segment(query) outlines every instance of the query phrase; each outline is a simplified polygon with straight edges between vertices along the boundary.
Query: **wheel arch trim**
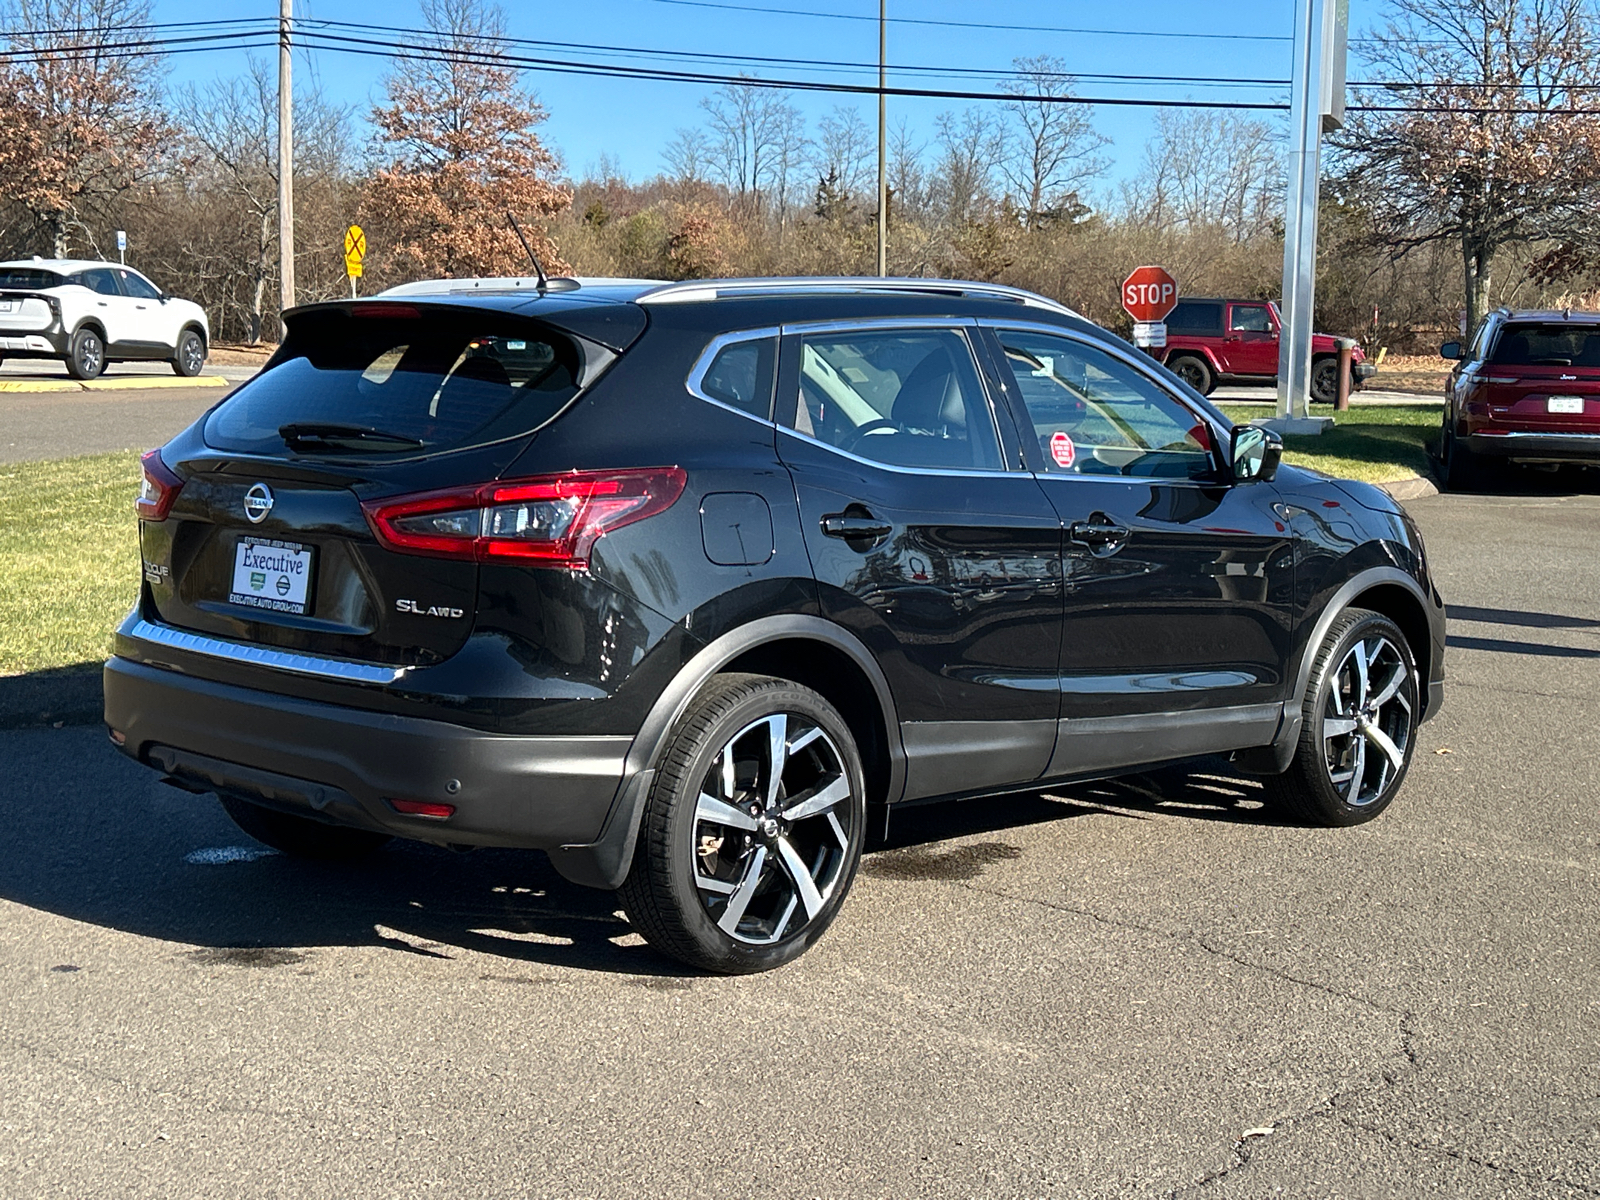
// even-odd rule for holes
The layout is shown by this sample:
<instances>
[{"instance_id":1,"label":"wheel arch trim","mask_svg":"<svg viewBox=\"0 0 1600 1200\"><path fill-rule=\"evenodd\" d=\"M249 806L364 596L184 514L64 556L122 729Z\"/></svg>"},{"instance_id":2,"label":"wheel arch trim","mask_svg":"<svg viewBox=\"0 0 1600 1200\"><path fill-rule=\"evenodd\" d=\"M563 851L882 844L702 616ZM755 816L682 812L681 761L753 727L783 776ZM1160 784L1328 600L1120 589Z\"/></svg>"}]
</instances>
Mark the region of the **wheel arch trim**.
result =
<instances>
[{"instance_id":1,"label":"wheel arch trim","mask_svg":"<svg viewBox=\"0 0 1600 1200\"><path fill-rule=\"evenodd\" d=\"M843 653L861 670L871 684L884 725L889 766L889 783L886 795L891 802L903 792L906 770L897 709L886 677L869 650L853 633L833 622L809 614L785 614L759 618L713 639L684 665L651 708L625 757L624 774L607 819L595 842L563 846L550 852L551 862L571 882L607 889L617 888L631 867L643 806L659 760L671 732L702 687L730 663L750 651L784 641L817 641Z\"/></svg>"}]
</instances>

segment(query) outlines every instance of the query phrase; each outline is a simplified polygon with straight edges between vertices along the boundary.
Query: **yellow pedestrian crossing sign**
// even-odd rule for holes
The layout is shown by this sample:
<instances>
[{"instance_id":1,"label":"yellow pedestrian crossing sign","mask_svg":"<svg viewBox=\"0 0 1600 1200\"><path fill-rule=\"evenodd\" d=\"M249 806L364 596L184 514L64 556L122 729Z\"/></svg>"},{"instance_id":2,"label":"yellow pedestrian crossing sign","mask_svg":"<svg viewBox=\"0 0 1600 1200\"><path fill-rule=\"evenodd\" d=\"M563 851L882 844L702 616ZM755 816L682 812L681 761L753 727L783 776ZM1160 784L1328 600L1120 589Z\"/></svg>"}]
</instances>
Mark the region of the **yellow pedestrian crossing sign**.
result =
<instances>
[{"instance_id":1,"label":"yellow pedestrian crossing sign","mask_svg":"<svg viewBox=\"0 0 1600 1200\"><path fill-rule=\"evenodd\" d=\"M361 277L363 273L362 261L366 252L366 241L364 232L359 225L350 225L345 233L344 250L346 273L352 279Z\"/></svg>"}]
</instances>

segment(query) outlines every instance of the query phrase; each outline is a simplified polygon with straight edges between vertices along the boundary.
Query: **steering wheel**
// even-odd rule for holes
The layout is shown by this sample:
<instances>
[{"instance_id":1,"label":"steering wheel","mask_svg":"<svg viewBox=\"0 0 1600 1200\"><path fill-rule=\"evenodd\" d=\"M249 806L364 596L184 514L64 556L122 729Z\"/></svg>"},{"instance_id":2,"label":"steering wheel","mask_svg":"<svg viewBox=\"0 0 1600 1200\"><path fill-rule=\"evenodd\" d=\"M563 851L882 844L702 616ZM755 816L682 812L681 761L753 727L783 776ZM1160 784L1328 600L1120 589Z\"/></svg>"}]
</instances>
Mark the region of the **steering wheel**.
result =
<instances>
[{"instance_id":1,"label":"steering wheel","mask_svg":"<svg viewBox=\"0 0 1600 1200\"><path fill-rule=\"evenodd\" d=\"M880 429L887 429L898 433L900 427L891 420L883 418L877 418L855 428L846 438L839 448L852 453L862 440L868 435Z\"/></svg>"}]
</instances>

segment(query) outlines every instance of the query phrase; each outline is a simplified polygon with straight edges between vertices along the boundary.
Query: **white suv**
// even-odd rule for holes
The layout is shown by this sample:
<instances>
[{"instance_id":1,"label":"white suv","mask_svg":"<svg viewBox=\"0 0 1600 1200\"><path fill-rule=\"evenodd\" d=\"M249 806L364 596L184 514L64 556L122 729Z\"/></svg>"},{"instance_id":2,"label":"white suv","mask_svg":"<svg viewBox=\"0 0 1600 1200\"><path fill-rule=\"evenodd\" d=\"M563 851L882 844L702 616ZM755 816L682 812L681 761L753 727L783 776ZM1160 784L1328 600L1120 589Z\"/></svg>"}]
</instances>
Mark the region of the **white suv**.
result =
<instances>
[{"instance_id":1,"label":"white suv","mask_svg":"<svg viewBox=\"0 0 1600 1200\"><path fill-rule=\"evenodd\" d=\"M168 296L137 271L107 262L34 259L0 263L0 358L62 358L72 376L79 379L95 379L109 362L136 360L168 361L178 375L194 377L203 369L209 346L209 326L203 310L192 302Z\"/></svg>"}]
</instances>

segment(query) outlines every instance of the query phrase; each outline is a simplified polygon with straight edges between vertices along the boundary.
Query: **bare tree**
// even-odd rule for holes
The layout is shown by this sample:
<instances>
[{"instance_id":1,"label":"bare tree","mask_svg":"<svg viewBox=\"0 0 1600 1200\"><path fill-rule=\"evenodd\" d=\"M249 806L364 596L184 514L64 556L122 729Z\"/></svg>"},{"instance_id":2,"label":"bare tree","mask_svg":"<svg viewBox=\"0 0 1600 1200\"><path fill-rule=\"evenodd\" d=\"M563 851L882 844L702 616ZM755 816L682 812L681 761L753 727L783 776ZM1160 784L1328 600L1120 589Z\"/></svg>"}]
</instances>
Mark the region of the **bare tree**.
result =
<instances>
[{"instance_id":1,"label":"bare tree","mask_svg":"<svg viewBox=\"0 0 1600 1200\"><path fill-rule=\"evenodd\" d=\"M926 210L929 202L929 181L924 161L927 145L914 139L907 121L903 116L890 130L887 151L887 183L893 198L892 224L895 212L910 216L922 215Z\"/></svg>"},{"instance_id":2,"label":"bare tree","mask_svg":"<svg viewBox=\"0 0 1600 1200\"><path fill-rule=\"evenodd\" d=\"M812 144L811 169L819 180L831 180L833 187L845 202L856 201L875 190L875 137L857 110L848 106L838 106L818 120L816 136Z\"/></svg>"},{"instance_id":3,"label":"bare tree","mask_svg":"<svg viewBox=\"0 0 1600 1200\"><path fill-rule=\"evenodd\" d=\"M1467 319L1474 325L1491 304L1497 259L1509 247L1574 238L1593 228L1594 190L1600 181L1600 43L1592 0L1390 0L1391 21L1369 44L1370 76L1394 85L1374 94L1373 102L1412 111L1357 113L1336 141L1345 190L1368 208L1379 243L1396 255L1439 239L1459 245Z\"/></svg>"},{"instance_id":4,"label":"bare tree","mask_svg":"<svg viewBox=\"0 0 1600 1200\"><path fill-rule=\"evenodd\" d=\"M662 160L671 179L678 184L689 184L707 182L713 150L710 139L700 129L678 128L662 152Z\"/></svg>"},{"instance_id":5,"label":"bare tree","mask_svg":"<svg viewBox=\"0 0 1600 1200\"><path fill-rule=\"evenodd\" d=\"M382 163L370 184L362 207L370 245L384 272L401 277L419 272L459 275L511 273L526 270L526 261L504 218L509 210L521 220L535 251L549 270L566 269L543 229L549 218L570 205L570 194L552 182L560 163L534 133L547 116L536 100L519 86L516 69L496 63L487 47L504 34L504 14L489 0L423 0L422 11L429 33L419 45L426 54L399 60L385 83L389 104L374 108L375 154Z\"/></svg>"},{"instance_id":6,"label":"bare tree","mask_svg":"<svg viewBox=\"0 0 1600 1200\"><path fill-rule=\"evenodd\" d=\"M156 104L163 62L155 52L127 54L127 43L139 41L151 15L151 0L8 0L0 6L0 21L11 30L5 47L14 57L0 61L0 195L27 211L52 255L64 258L74 245L97 252L96 228L115 199L153 178L173 137Z\"/></svg>"},{"instance_id":7,"label":"bare tree","mask_svg":"<svg viewBox=\"0 0 1600 1200\"><path fill-rule=\"evenodd\" d=\"M788 177L803 152L803 119L790 101L779 92L748 83L728 84L715 95L700 101L708 116L714 148L713 171L743 206L754 212L763 211L763 193L774 192L781 208L787 201Z\"/></svg>"},{"instance_id":8,"label":"bare tree","mask_svg":"<svg viewBox=\"0 0 1600 1200\"><path fill-rule=\"evenodd\" d=\"M1016 75L1000 85L1013 99L1003 104L1012 124L1000 166L1004 177L1017 196L1030 228L1064 213L1090 181L1105 173L1110 161L1098 152L1111 141L1095 130L1085 107L1062 102L1073 95L1071 77L1065 73L1065 62L1051 55L1015 58Z\"/></svg>"},{"instance_id":9,"label":"bare tree","mask_svg":"<svg viewBox=\"0 0 1600 1200\"><path fill-rule=\"evenodd\" d=\"M1221 228L1236 244L1268 231L1281 212L1284 182L1282 171L1283 156L1278 131L1267 122L1230 113L1163 110L1156 115L1156 134L1146 143L1139 171L1122 186L1125 213L1138 224L1156 230Z\"/></svg>"},{"instance_id":10,"label":"bare tree","mask_svg":"<svg viewBox=\"0 0 1600 1200\"><path fill-rule=\"evenodd\" d=\"M982 205L992 200L996 172L1005 152L1005 130L998 117L980 108L970 107L958 116L949 112L941 113L936 121L937 162L932 185L936 203L946 221L959 225L975 216Z\"/></svg>"}]
</instances>

